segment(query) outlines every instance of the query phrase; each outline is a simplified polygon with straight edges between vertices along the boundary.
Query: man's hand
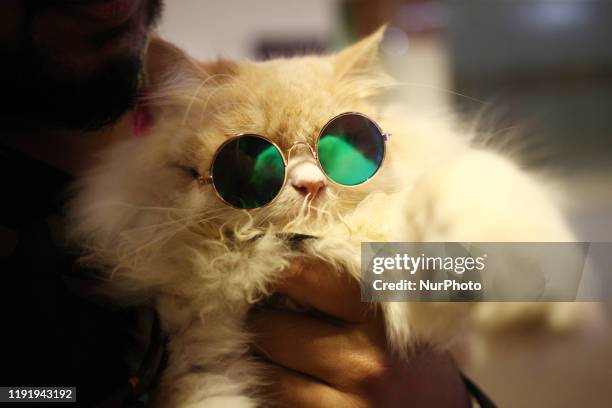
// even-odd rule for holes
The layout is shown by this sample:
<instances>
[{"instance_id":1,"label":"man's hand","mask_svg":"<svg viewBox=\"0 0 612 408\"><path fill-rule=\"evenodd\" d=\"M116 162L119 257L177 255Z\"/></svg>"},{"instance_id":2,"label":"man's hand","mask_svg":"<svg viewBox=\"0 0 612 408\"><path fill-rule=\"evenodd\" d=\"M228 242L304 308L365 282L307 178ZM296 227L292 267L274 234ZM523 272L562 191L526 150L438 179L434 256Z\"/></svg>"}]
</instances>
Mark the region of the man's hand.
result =
<instances>
[{"instance_id":1,"label":"man's hand","mask_svg":"<svg viewBox=\"0 0 612 408\"><path fill-rule=\"evenodd\" d=\"M468 397L457 369L450 356L425 349L416 352L406 361L392 354L387 347L383 319L372 305L360 302L360 289L356 282L332 270L325 264L296 261L289 270L285 280L278 285L277 291L302 304L322 312L320 316L281 310L257 309L251 313L249 328L256 334L254 350L268 364L271 377L271 400L284 407L353 407L357 408L384 407L468 407Z\"/></svg>"}]
</instances>

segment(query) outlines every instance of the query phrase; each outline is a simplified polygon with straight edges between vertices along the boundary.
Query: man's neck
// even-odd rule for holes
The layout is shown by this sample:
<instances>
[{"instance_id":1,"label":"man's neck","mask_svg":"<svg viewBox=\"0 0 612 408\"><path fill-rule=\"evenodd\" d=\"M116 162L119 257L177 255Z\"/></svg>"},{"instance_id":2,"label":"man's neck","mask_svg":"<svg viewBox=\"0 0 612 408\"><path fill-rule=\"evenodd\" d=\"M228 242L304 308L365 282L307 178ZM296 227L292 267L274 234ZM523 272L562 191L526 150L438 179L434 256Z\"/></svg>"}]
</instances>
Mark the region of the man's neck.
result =
<instances>
[{"instance_id":1,"label":"man's neck","mask_svg":"<svg viewBox=\"0 0 612 408\"><path fill-rule=\"evenodd\" d=\"M126 138L130 133L125 118L112 126L95 132L86 132L59 130L42 130L32 131L22 130L0 131L5 134L0 135L0 143L17 150L33 158L72 175L79 175L94 164L99 152L114 142Z\"/></svg>"},{"instance_id":2,"label":"man's neck","mask_svg":"<svg viewBox=\"0 0 612 408\"><path fill-rule=\"evenodd\" d=\"M96 132L58 131L46 131L8 130L0 129L0 144L9 147L22 153L31 158L49 165L70 175L77 176L94 164L100 151L114 142L127 137L130 133L125 119L112 126ZM5 226L0 225L0 255L7 255L13 252L18 241L18 234Z\"/></svg>"}]
</instances>

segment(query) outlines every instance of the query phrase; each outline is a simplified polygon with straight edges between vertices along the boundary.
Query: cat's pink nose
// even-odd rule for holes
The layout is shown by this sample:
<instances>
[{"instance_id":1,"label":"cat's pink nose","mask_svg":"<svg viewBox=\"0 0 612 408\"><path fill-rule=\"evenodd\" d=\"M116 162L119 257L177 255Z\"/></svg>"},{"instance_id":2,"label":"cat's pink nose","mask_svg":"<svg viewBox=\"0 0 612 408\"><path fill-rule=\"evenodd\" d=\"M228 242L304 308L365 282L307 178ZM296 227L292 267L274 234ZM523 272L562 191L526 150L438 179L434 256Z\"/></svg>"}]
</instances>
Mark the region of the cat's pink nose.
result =
<instances>
[{"instance_id":1,"label":"cat's pink nose","mask_svg":"<svg viewBox=\"0 0 612 408\"><path fill-rule=\"evenodd\" d=\"M311 201L320 195L326 184L326 178L314 160L314 158L308 157L304 157L300 158L296 158L289 163L288 172L289 182L295 189L299 193Z\"/></svg>"},{"instance_id":2,"label":"cat's pink nose","mask_svg":"<svg viewBox=\"0 0 612 408\"><path fill-rule=\"evenodd\" d=\"M318 178L316 179L300 179L292 181L292 186L300 193L304 196L309 198L310 200L314 200L320 193L325 187L325 183L324 179Z\"/></svg>"}]
</instances>

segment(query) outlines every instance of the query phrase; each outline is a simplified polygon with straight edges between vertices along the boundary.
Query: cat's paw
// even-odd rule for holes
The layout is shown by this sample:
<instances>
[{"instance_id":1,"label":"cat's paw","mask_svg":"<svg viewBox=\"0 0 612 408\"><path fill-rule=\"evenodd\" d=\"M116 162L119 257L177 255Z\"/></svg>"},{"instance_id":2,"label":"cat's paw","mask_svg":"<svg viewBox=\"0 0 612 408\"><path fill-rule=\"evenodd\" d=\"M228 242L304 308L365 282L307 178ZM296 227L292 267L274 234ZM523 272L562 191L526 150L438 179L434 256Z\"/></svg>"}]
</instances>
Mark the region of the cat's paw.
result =
<instances>
[{"instance_id":1,"label":"cat's paw","mask_svg":"<svg viewBox=\"0 0 612 408\"><path fill-rule=\"evenodd\" d=\"M473 310L472 321L475 329L486 334L533 331L543 331L555 334L569 333L593 322L598 317L598 309L595 303L572 303L566 302L562 303L534 302L500 302L498 303L481 303Z\"/></svg>"}]
</instances>

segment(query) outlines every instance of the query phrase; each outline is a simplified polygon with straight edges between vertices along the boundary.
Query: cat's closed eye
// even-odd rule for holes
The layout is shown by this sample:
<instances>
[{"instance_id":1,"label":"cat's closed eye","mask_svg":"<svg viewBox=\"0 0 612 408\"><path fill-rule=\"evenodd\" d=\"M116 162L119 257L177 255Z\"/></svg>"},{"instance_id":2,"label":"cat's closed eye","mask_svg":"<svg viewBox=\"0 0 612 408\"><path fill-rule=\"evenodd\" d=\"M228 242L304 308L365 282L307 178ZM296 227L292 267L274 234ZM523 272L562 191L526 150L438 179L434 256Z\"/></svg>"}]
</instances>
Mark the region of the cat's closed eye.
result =
<instances>
[{"instance_id":1,"label":"cat's closed eye","mask_svg":"<svg viewBox=\"0 0 612 408\"><path fill-rule=\"evenodd\" d=\"M201 176L201 175L198 169L194 167L186 165L178 164L177 164L172 167L175 167L179 169L183 172L188 175L195 180L198 180Z\"/></svg>"}]
</instances>

